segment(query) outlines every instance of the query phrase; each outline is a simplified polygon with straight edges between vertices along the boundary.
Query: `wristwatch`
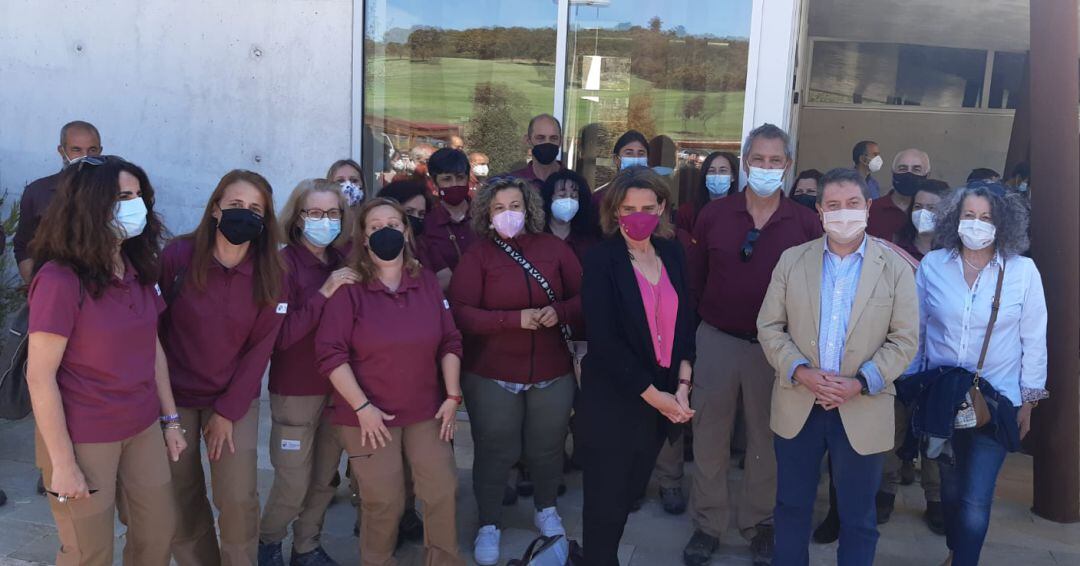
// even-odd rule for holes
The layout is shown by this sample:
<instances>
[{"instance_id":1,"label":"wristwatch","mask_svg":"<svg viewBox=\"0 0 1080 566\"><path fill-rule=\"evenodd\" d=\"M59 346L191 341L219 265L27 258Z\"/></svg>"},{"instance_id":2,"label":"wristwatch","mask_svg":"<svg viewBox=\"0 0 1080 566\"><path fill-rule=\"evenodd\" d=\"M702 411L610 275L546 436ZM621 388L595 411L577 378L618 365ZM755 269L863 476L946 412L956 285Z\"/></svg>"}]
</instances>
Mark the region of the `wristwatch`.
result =
<instances>
[{"instance_id":1,"label":"wristwatch","mask_svg":"<svg viewBox=\"0 0 1080 566\"><path fill-rule=\"evenodd\" d=\"M869 395L868 382L864 375L860 372L856 374L855 378L860 382L861 386L861 394L865 395Z\"/></svg>"}]
</instances>

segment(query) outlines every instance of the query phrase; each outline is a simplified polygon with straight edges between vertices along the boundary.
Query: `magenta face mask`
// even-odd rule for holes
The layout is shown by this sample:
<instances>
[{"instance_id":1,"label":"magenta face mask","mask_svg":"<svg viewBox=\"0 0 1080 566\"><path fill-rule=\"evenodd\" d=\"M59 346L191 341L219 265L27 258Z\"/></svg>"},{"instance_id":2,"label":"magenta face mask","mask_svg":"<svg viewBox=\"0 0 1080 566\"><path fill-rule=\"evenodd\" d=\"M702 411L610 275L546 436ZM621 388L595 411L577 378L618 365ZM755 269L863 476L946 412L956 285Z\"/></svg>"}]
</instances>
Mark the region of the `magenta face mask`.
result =
<instances>
[{"instance_id":1,"label":"magenta face mask","mask_svg":"<svg viewBox=\"0 0 1080 566\"><path fill-rule=\"evenodd\" d=\"M659 215L645 212L637 212L619 217L619 224L629 238L635 241L643 241L649 239L659 224L660 220Z\"/></svg>"}]
</instances>

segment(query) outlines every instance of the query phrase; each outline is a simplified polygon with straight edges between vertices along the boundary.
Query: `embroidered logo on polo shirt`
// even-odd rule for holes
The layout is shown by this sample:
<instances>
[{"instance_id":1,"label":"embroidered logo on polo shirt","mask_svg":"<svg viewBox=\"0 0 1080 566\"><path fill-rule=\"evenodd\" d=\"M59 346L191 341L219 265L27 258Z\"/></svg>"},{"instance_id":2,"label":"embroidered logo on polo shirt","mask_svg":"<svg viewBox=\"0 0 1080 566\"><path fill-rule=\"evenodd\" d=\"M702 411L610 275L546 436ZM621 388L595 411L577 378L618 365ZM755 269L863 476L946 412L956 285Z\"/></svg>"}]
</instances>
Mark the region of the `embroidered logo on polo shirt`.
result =
<instances>
[{"instance_id":1,"label":"embroidered logo on polo shirt","mask_svg":"<svg viewBox=\"0 0 1080 566\"><path fill-rule=\"evenodd\" d=\"M301 448L301 441L295 440L281 439L281 449L285 451L299 451Z\"/></svg>"},{"instance_id":2,"label":"embroidered logo on polo shirt","mask_svg":"<svg viewBox=\"0 0 1080 566\"><path fill-rule=\"evenodd\" d=\"M279 303L276 308L276 313L279 314L286 314L287 312L288 307L288 303Z\"/></svg>"},{"instance_id":3,"label":"embroidered logo on polo shirt","mask_svg":"<svg viewBox=\"0 0 1080 566\"><path fill-rule=\"evenodd\" d=\"M158 284L155 284L154 287L155 293L156 291L157 296L161 296L162 294L160 287Z\"/></svg>"},{"instance_id":4,"label":"embroidered logo on polo shirt","mask_svg":"<svg viewBox=\"0 0 1080 566\"><path fill-rule=\"evenodd\" d=\"M450 308L450 306L448 300L444 299L443 302L444 310L449 310Z\"/></svg>"}]
</instances>

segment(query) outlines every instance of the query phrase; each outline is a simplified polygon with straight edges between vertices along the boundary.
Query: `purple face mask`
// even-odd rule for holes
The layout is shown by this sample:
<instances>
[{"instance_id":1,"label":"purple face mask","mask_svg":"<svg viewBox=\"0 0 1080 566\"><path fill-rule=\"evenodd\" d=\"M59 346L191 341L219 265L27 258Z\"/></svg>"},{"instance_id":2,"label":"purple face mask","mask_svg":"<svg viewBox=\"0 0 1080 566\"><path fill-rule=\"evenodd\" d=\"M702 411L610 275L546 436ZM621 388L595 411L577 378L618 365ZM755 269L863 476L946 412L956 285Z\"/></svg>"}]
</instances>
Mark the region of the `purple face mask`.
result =
<instances>
[{"instance_id":1,"label":"purple face mask","mask_svg":"<svg viewBox=\"0 0 1080 566\"><path fill-rule=\"evenodd\" d=\"M643 241L649 239L659 224L660 220L659 215L645 212L636 212L619 217L619 223L623 230L630 239L636 241Z\"/></svg>"}]
</instances>

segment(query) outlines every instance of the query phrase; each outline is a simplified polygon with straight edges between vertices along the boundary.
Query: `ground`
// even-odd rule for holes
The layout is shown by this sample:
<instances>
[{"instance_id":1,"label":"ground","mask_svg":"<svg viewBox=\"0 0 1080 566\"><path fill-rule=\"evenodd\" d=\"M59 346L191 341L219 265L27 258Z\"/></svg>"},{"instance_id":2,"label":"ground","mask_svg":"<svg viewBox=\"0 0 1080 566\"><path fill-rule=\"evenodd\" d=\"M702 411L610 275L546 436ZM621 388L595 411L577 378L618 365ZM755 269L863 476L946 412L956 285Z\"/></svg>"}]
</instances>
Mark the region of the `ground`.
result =
<instances>
[{"instance_id":1,"label":"ground","mask_svg":"<svg viewBox=\"0 0 1080 566\"><path fill-rule=\"evenodd\" d=\"M472 113L472 99L476 84L487 81L503 83L519 90L528 100L528 116L551 111L553 106L555 69L553 65L503 60L484 60L457 58L436 58L428 62L411 62L407 59L389 58L385 59L371 58L366 62L368 76L386 80L371 81L375 86L366 90L367 113L415 121L463 124ZM741 137L744 92L699 92L654 88L652 109L657 131L682 139L737 140ZM680 116L684 101L700 94L705 96L704 110L718 115L705 123L698 119L684 121ZM577 108L577 119L570 124L579 127L591 122L588 110L590 102L569 98L568 113ZM633 77L632 90L636 93L652 85L646 81ZM626 99L627 93L603 92L605 97Z\"/></svg>"},{"instance_id":2,"label":"ground","mask_svg":"<svg viewBox=\"0 0 1080 566\"><path fill-rule=\"evenodd\" d=\"M1008 459L999 480L992 524L981 563L986 566L1080 565L1080 525L1060 525L1037 518L1030 513L1031 460L1025 456L1015 454ZM0 566L34 566L53 563L58 544L55 529L45 499L35 493L37 473L33 465L33 421L28 419L16 422L0 421L0 485L8 494L9 502L0 509ZM892 522L882 527L876 565L881 566L937 566L946 556L944 539L930 533L919 518L924 504L918 484L901 488ZM662 512L653 487L644 509L631 516L623 541L621 563L625 566L676 566L681 564L681 550L692 530L688 516L673 517ZM343 565L358 564L357 539L351 535L356 511L350 504L348 490L343 486L329 511L322 541L330 554ZM457 456L459 469L458 526L463 554L470 556L476 516L471 487L472 444L468 436L468 422L460 423ZM534 536L529 499L522 500L504 514L503 561L519 555ZM568 492L558 505L571 538L581 538L581 474L573 473L567 476ZM269 404L264 398L261 410L261 447L259 461L260 496L266 497L274 475L265 449L269 436ZM712 565L747 565L751 562L745 542L729 532ZM815 565L835 564L836 544L811 546L811 562ZM411 545L399 551L399 563L405 566L421 564L420 547ZM819 490L817 517L824 515L827 493L824 484ZM739 489L741 471L734 468L730 488ZM117 537L116 565L120 563L123 535Z\"/></svg>"}]
</instances>

